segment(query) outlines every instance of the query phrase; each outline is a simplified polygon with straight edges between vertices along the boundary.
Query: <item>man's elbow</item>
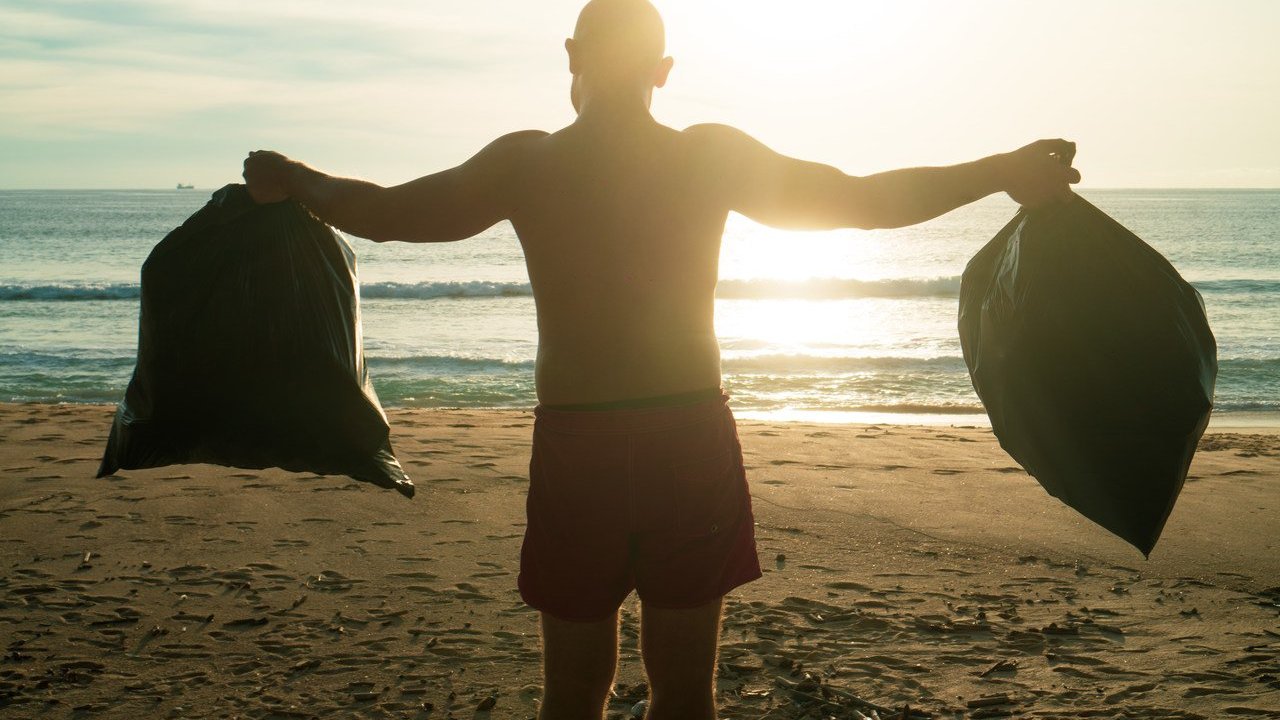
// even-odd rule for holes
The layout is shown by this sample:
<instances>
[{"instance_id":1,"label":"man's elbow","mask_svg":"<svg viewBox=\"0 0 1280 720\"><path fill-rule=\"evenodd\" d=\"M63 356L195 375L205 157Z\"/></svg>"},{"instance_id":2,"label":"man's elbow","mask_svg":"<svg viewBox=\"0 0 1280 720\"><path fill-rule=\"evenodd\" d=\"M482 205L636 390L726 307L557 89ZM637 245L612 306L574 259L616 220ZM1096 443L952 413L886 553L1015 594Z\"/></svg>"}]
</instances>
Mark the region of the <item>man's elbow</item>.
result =
<instances>
[{"instance_id":1,"label":"man's elbow","mask_svg":"<svg viewBox=\"0 0 1280 720\"><path fill-rule=\"evenodd\" d=\"M862 217L854 227L863 230L892 230L907 227L915 223L905 218L896 217L889 215L880 215L871 217Z\"/></svg>"},{"instance_id":2,"label":"man's elbow","mask_svg":"<svg viewBox=\"0 0 1280 720\"><path fill-rule=\"evenodd\" d=\"M876 196L874 187L863 177L847 175L841 173L837 190L830 195L830 202L839 227L863 230L875 230L896 227L886 211L885 205Z\"/></svg>"},{"instance_id":3,"label":"man's elbow","mask_svg":"<svg viewBox=\"0 0 1280 720\"><path fill-rule=\"evenodd\" d=\"M859 214L848 219L844 222L844 226L849 228L868 231L872 230L889 229L892 227L879 220L869 217L864 214Z\"/></svg>"},{"instance_id":4,"label":"man's elbow","mask_svg":"<svg viewBox=\"0 0 1280 720\"><path fill-rule=\"evenodd\" d=\"M410 228L394 228L368 238L377 243L397 242L419 244L427 244L453 242L464 240L476 234L455 228L433 227L414 227Z\"/></svg>"},{"instance_id":5,"label":"man's elbow","mask_svg":"<svg viewBox=\"0 0 1280 720\"><path fill-rule=\"evenodd\" d=\"M407 241L404 235L391 229L374 224L349 224L345 226L337 226L339 230L351 235L379 244L385 243Z\"/></svg>"},{"instance_id":6,"label":"man's elbow","mask_svg":"<svg viewBox=\"0 0 1280 720\"><path fill-rule=\"evenodd\" d=\"M444 242L455 239L449 228L442 226L438 223L424 223L419 219L396 216L407 214L402 212L388 212L383 214L371 213L363 217L358 231L353 229L351 233L378 243L425 243Z\"/></svg>"},{"instance_id":7,"label":"man's elbow","mask_svg":"<svg viewBox=\"0 0 1280 720\"><path fill-rule=\"evenodd\" d=\"M391 233L387 234L359 235L377 244L394 243L403 243L420 244L448 242L459 238L445 237L419 233L412 234Z\"/></svg>"},{"instance_id":8,"label":"man's elbow","mask_svg":"<svg viewBox=\"0 0 1280 720\"><path fill-rule=\"evenodd\" d=\"M855 206L851 207L846 206L838 225L839 227L863 230L874 230L893 229L904 226L888 214L878 210L880 209Z\"/></svg>"},{"instance_id":9,"label":"man's elbow","mask_svg":"<svg viewBox=\"0 0 1280 720\"><path fill-rule=\"evenodd\" d=\"M886 230L903 228L919 222L910 208L905 206L899 199L885 196L868 187L855 185L855 190L846 196L843 208L846 226L864 230Z\"/></svg>"}]
</instances>

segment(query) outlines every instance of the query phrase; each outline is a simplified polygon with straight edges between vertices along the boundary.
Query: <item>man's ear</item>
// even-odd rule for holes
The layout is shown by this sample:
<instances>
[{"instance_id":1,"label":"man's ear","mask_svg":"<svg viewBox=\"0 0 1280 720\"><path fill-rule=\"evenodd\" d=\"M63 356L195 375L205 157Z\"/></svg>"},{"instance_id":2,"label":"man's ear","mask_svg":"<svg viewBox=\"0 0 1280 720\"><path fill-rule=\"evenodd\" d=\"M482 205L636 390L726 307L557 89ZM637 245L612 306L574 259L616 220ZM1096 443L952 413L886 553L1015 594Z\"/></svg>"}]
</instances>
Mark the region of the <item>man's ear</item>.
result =
<instances>
[{"instance_id":1,"label":"man's ear","mask_svg":"<svg viewBox=\"0 0 1280 720\"><path fill-rule=\"evenodd\" d=\"M576 75L580 74L579 70L576 50L576 46L572 37L565 40L564 46L569 58L569 70L571 74Z\"/></svg>"},{"instance_id":2,"label":"man's ear","mask_svg":"<svg viewBox=\"0 0 1280 720\"><path fill-rule=\"evenodd\" d=\"M664 87L668 80L669 75L673 67L674 61L673 57L664 57L660 62L655 72L654 81L654 87L659 88Z\"/></svg>"}]
</instances>

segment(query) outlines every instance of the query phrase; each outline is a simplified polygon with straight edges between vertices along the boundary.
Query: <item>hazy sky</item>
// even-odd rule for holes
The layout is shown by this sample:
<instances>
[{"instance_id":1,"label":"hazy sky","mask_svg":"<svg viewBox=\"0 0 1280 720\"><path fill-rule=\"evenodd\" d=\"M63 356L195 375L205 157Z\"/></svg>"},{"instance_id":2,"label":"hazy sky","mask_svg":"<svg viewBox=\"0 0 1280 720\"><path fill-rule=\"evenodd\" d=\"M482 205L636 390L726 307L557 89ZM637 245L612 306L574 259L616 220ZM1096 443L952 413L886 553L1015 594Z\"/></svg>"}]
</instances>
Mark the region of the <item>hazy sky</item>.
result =
<instances>
[{"instance_id":1,"label":"hazy sky","mask_svg":"<svg viewBox=\"0 0 1280 720\"><path fill-rule=\"evenodd\" d=\"M677 60L670 84L655 97L655 116L677 127L708 121L734 123L781 151L861 174L908 165L952 163L1012 148L1039 137L1067 137L1080 142L1079 166L1092 187L1280 187L1280 1L1274 0L884 0L658 0L668 24L668 50ZM236 180L246 150L273 148L328 171L393 184L461 162L498 134L525 128L557 129L572 120L562 40L571 30L582 0L0 0L0 188L170 187L180 181L211 188Z\"/></svg>"}]
</instances>

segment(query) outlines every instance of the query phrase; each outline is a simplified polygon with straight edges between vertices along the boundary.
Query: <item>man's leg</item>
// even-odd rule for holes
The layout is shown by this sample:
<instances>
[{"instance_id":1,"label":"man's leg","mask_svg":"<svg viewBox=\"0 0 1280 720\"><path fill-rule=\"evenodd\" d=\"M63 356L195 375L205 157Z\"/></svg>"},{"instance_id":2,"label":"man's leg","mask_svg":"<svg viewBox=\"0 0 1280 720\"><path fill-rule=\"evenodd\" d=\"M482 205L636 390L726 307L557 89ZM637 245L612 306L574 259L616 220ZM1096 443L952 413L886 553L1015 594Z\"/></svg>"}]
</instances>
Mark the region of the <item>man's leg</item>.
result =
<instances>
[{"instance_id":1,"label":"man's leg","mask_svg":"<svg viewBox=\"0 0 1280 720\"><path fill-rule=\"evenodd\" d=\"M544 695L539 714L540 720L601 720L607 698L615 676L618 653L618 613L605 620L590 622L575 622L558 619L544 612L542 616Z\"/></svg>"},{"instance_id":2,"label":"man's leg","mask_svg":"<svg viewBox=\"0 0 1280 720\"><path fill-rule=\"evenodd\" d=\"M712 720L715 716L714 681L720 625L722 597L698 608L676 610L656 608L642 604L641 631L641 649L651 691L648 720Z\"/></svg>"}]
</instances>

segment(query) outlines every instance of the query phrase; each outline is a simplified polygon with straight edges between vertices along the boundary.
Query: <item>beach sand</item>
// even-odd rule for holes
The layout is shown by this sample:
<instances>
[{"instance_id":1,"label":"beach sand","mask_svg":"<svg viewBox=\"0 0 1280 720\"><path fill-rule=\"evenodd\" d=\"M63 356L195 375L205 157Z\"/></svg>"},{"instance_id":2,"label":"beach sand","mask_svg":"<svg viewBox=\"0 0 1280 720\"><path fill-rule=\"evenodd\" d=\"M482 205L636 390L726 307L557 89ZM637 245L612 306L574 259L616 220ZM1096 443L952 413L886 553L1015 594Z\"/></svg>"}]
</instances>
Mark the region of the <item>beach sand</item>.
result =
<instances>
[{"instance_id":1,"label":"beach sand","mask_svg":"<svg viewBox=\"0 0 1280 720\"><path fill-rule=\"evenodd\" d=\"M515 588L532 417L519 411L390 410L396 453L419 487L416 500L339 477L193 466L129 472L94 480L113 409L81 406L1 405L0 418L0 717L269 718L527 718L536 713L540 678L536 615L522 604ZM718 686L723 718L854 718L876 706L917 717L1280 718L1280 436L1273 431L1213 432L1203 441L1182 496L1150 560L1047 495L981 428L821 425L751 421L741 425L765 578L733 593L727 601ZM622 659L611 717L626 717L644 693L637 643L637 608L633 598L624 608Z\"/></svg>"}]
</instances>

